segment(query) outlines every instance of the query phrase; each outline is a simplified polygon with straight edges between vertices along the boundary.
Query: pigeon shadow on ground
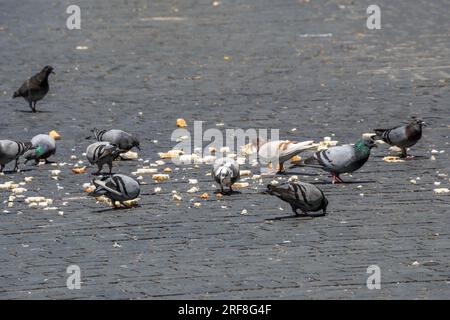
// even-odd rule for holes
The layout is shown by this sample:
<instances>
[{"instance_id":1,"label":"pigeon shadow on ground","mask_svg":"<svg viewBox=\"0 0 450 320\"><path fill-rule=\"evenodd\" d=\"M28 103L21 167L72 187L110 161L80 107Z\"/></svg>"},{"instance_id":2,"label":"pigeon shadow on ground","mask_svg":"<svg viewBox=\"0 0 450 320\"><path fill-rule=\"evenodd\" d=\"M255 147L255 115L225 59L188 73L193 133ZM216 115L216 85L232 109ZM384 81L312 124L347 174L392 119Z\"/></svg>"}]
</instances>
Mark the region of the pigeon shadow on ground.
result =
<instances>
[{"instance_id":1,"label":"pigeon shadow on ground","mask_svg":"<svg viewBox=\"0 0 450 320\"><path fill-rule=\"evenodd\" d=\"M6 175L18 173L22 173L32 171L32 169L20 169L20 172L11 170L6 170L2 172Z\"/></svg>"},{"instance_id":2,"label":"pigeon shadow on ground","mask_svg":"<svg viewBox=\"0 0 450 320\"><path fill-rule=\"evenodd\" d=\"M51 113L51 111L41 110L36 110L36 112L32 112L31 110L16 110L16 112L26 113L31 114L47 113Z\"/></svg>"},{"instance_id":3,"label":"pigeon shadow on ground","mask_svg":"<svg viewBox=\"0 0 450 320\"><path fill-rule=\"evenodd\" d=\"M25 165L28 169L21 170L21 171L28 170L26 171L31 171L39 167L43 167L50 166L53 164L58 163L58 161L50 161L50 160L45 163L43 162L39 164L31 163L25 164Z\"/></svg>"},{"instance_id":4,"label":"pigeon shadow on ground","mask_svg":"<svg viewBox=\"0 0 450 320\"><path fill-rule=\"evenodd\" d=\"M366 184L375 183L378 181L372 180L363 180L349 181L345 181L342 183L333 184L331 181L322 180L324 181L321 181L311 182L311 184L316 185L343 185L362 184Z\"/></svg>"},{"instance_id":5,"label":"pigeon shadow on ground","mask_svg":"<svg viewBox=\"0 0 450 320\"><path fill-rule=\"evenodd\" d=\"M303 215L294 215L294 214L292 215L285 216L270 218L264 220L267 221L278 221L290 219L297 219L302 221L303 220L311 220L315 218L315 217Z\"/></svg>"},{"instance_id":6,"label":"pigeon shadow on ground","mask_svg":"<svg viewBox=\"0 0 450 320\"><path fill-rule=\"evenodd\" d=\"M319 174L315 173L311 173L295 172L296 171L292 172L286 172L278 173L272 177L281 176L305 176L312 177L319 176Z\"/></svg>"},{"instance_id":7,"label":"pigeon shadow on ground","mask_svg":"<svg viewBox=\"0 0 450 320\"><path fill-rule=\"evenodd\" d=\"M429 159L429 157L421 155L414 155L413 158L408 159L400 158L400 159L405 161L406 162L413 161L411 160L416 160ZM389 156L393 156L395 157L397 155L391 155L387 154L385 155L374 155L373 158L379 159L383 159L385 157Z\"/></svg>"},{"instance_id":8,"label":"pigeon shadow on ground","mask_svg":"<svg viewBox=\"0 0 450 320\"><path fill-rule=\"evenodd\" d=\"M234 194L243 194L241 193L243 192L234 190L230 191L226 191L222 192L220 189L216 189L214 193L219 193L223 195L224 196L230 196Z\"/></svg>"},{"instance_id":9,"label":"pigeon shadow on ground","mask_svg":"<svg viewBox=\"0 0 450 320\"><path fill-rule=\"evenodd\" d=\"M130 210L135 208L139 208L142 206L138 205L135 205L131 207L123 207L125 206L117 207L110 207L97 210L94 210L95 213L103 213L110 212L121 211Z\"/></svg>"},{"instance_id":10,"label":"pigeon shadow on ground","mask_svg":"<svg viewBox=\"0 0 450 320\"><path fill-rule=\"evenodd\" d=\"M113 172L110 172L112 173L106 172L102 172L98 173L94 171L95 172L93 172L89 174L93 177L97 177L99 178L104 177L108 177L113 175L117 173Z\"/></svg>"}]
</instances>

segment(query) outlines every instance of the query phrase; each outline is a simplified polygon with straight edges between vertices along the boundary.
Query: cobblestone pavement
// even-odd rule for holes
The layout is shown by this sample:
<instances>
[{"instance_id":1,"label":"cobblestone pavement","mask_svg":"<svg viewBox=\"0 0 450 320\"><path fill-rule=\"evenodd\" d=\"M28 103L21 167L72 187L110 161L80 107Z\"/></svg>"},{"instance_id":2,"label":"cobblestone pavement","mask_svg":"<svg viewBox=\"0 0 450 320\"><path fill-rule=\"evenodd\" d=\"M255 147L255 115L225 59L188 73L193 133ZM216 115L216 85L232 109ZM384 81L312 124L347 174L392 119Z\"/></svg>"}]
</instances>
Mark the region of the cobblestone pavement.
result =
<instances>
[{"instance_id":1,"label":"cobblestone pavement","mask_svg":"<svg viewBox=\"0 0 450 320\"><path fill-rule=\"evenodd\" d=\"M85 298L182 299L186 298L355 299L448 299L450 295L449 195L436 195L432 189L449 187L450 82L450 5L448 1L380 1L382 30L366 30L366 9L372 1L328 0L233 1L223 0L214 6L212 0L154 1L127 0L77 1L81 9L81 31L66 30L66 8L72 1L0 1L0 45L2 53L0 80L0 135L2 139L29 139L34 135L56 129L62 136L55 159L62 164L59 180L50 178L55 166L26 166L22 172L0 175L0 183L11 181L18 183L31 175L35 180L25 184L25 196L42 195L54 199L55 210L32 209L19 197L11 208L6 207L11 191L0 190L0 299L76 299ZM178 167L169 162L164 166L174 169L169 180L159 184L163 191L154 193L157 183L145 175L139 208L113 211L85 196L82 185L90 181L90 174L74 175L69 168L80 159L89 141L85 139L91 128L121 128L141 135L143 148L140 158L153 162L176 144L170 139L177 117L186 118L190 131L194 120L204 121L204 128L279 128L283 139L318 140L331 135L341 143L351 143L373 128L394 126L407 120L412 115L422 116L429 124L421 141L411 151L418 157L404 163L387 163L381 159L389 152L384 145L375 150L369 162L343 185L331 185L325 173L310 169L293 169L300 179L319 184L329 198L329 215L324 218L269 220L290 213L287 204L258 192L270 179L260 185L249 179L250 187L217 200L207 165ZM25 79L49 63L57 74L50 79L51 93L37 105L41 113L29 114L26 103L10 97ZM81 267L81 290L66 289L66 268L73 263ZM381 268L381 290L366 289L367 268L374 263ZM128 174L144 164L137 160L115 163L114 171ZM189 178L199 179L199 193L187 194ZM172 201L172 189L184 197L181 202ZM208 200L197 199L202 191L211 194ZM201 208L193 208L191 198L202 203ZM431 150L443 151L431 159ZM88 50L77 50L76 46L87 46Z\"/></svg>"}]
</instances>

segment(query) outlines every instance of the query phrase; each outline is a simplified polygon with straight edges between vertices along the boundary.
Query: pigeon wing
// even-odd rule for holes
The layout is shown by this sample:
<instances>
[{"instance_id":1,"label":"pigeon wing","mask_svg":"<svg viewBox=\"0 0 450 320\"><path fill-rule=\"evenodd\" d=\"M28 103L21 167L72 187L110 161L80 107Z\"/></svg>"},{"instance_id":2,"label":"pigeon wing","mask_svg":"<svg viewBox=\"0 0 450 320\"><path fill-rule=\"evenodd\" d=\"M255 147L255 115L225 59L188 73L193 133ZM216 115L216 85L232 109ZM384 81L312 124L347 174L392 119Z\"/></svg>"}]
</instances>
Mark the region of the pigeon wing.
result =
<instances>
[{"instance_id":1,"label":"pigeon wing","mask_svg":"<svg viewBox=\"0 0 450 320\"><path fill-rule=\"evenodd\" d=\"M350 145L345 145L341 146L338 146L330 148L326 150L320 151L316 153L316 158L322 167L327 170L334 172L338 172L348 167L355 159L355 155L354 148Z\"/></svg>"}]
</instances>

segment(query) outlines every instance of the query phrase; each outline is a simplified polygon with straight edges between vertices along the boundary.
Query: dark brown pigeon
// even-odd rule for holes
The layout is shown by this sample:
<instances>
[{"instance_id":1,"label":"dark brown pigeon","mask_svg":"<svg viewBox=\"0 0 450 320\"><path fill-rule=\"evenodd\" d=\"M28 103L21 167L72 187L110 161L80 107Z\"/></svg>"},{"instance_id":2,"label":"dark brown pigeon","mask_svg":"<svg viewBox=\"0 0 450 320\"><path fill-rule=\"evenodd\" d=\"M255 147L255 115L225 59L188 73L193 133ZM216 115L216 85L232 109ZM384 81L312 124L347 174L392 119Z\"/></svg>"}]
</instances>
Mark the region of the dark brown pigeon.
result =
<instances>
[{"instance_id":1,"label":"dark brown pigeon","mask_svg":"<svg viewBox=\"0 0 450 320\"><path fill-rule=\"evenodd\" d=\"M300 182L288 182L280 185L268 185L266 193L273 195L290 204L292 209L296 216L323 216L327 214L326 210L328 205L328 201L321 189L312 184ZM315 212L322 210L321 214ZM300 210L301 214L297 212Z\"/></svg>"},{"instance_id":2,"label":"dark brown pigeon","mask_svg":"<svg viewBox=\"0 0 450 320\"><path fill-rule=\"evenodd\" d=\"M375 135L374 139L383 141L393 146L401 148L403 158L409 158L412 156L408 156L406 149L414 145L421 139L422 135L422 126L425 124L422 120L414 118L408 125L404 126L395 127L390 129L375 129L376 137Z\"/></svg>"},{"instance_id":3,"label":"dark brown pigeon","mask_svg":"<svg viewBox=\"0 0 450 320\"><path fill-rule=\"evenodd\" d=\"M49 90L48 77L53 71L53 67L49 66L45 66L42 71L33 76L24 82L20 88L14 93L13 98L22 97L28 102L32 112L36 112L36 102L44 98Z\"/></svg>"}]
</instances>

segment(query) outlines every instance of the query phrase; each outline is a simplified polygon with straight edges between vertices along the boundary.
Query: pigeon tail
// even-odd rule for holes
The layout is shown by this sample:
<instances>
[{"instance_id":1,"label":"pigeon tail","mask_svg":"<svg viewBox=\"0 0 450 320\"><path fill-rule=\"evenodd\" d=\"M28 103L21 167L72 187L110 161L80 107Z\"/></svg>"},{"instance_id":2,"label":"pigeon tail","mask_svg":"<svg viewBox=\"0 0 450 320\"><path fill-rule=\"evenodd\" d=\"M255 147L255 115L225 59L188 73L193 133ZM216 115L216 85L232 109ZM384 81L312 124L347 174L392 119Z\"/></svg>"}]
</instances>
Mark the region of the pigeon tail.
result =
<instances>
[{"instance_id":1,"label":"pigeon tail","mask_svg":"<svg viewBox=\"0 0 450 320\"><path fill-rule=\"evenodd\" d=\"M384 140L383 135L388 129L374 129L375 135L374 135L370 138L375 141L376 140Z\"/></svg>"},{"instance_id":2,"label":"pigeon tail","mask_svg":"<svg viewBox=\"0 0 450 320\"><path fill-rule=\"evenodd\" d=\"M22 95L18 92L20 91L15 91L12 97L13 99L21 96Z\"/></svg>"},{"instance_id":3,"label":"pigeon tail","mask_svg":"<svg viewBox=\"0 0 450 320\"><path fill-rule=\"evenodd\" d=\"M304 160L304 164L307 165L313 164L317 164L319 163L316 157L314 156L310 156L312 157L309 157Z\"/></svg>"}]
</instances>

